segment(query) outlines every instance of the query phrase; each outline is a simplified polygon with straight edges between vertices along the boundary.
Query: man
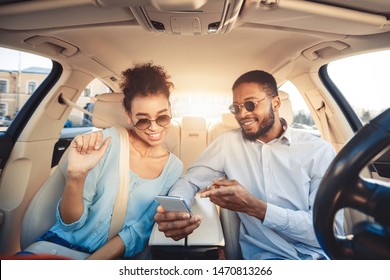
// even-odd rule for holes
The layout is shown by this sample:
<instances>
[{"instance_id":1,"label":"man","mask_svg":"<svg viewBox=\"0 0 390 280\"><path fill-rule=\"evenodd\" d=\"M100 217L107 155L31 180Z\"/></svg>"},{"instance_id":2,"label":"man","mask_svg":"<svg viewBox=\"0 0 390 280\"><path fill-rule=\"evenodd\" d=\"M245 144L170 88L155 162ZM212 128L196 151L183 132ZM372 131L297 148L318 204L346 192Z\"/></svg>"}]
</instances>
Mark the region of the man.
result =
<instances>
[{"instance_id":1,"label":"man","mask_svg":"<svg viewBox=\"0 0 390 280\"><path fill-rule=\"evenodd\" d=\"M184 176L174 185L169 194L183 197L190 205L197 191L202 190L201 197L209 197L212 202L221 207L237 212L241 221L240 230L240 245L244 259L323 259L327 257L317 242L312 221L312 211L316 193L324 173L335 156L335 151L330 144L315 136L290 128L284 119L280 118L278 111L281 104L275 79L268 73L256 70L244 74L237 79L233 86L233 103L229 108L234 115L241 128L224 133L209 145L202 155L195 161ZM200 225L202 217L174 212L166 212L160 207L154 219L166 236L178 240L188 235ZM342 234L343 216L341 211L337 216L335 230L337 234ZM204 189L212 180L215 180L212 186ZM226 179L216 180L224 175Z\"/></svg>"}]
</instances>

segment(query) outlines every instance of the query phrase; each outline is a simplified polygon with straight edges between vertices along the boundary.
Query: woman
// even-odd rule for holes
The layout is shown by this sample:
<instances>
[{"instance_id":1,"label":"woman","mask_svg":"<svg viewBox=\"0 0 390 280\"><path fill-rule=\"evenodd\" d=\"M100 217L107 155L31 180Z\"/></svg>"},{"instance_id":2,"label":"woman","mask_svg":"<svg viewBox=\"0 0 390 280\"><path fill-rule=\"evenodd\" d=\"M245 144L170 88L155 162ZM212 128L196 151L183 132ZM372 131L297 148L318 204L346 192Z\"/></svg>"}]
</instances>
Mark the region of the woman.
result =
<instances>
[{"instance_id":1,"label":"woman","mask_svg":"<svg viewBox=\"0 0 390 280\"><path fill-rule=\"evenodd\" d=\"M171 118L171 112L169 100L170 90L173 86L165 70L160 66L156 66L149 64L138 65L123 72L124 80L121 87L125 96L123 102L128 118L128 122L133 124L133 129L128 130L130 145L130 188L128 204L124 226L116 236L108 241L108 236L119 176L118 169L120 148L120 142L117 129L113 128L85 135L78 135L71 144L67 160L64 165L60 166L67 178L65 188L57 209L57 223L43 236L44 240L53 242L90 253L89 259L113 259L121 257L131 257L141 251L149 238L157 205L155 198L158 194L167 194L170 188L182 173L182 163L177 157L163 148L162 144L167 133Z\"/></svg>"}]
</instances>

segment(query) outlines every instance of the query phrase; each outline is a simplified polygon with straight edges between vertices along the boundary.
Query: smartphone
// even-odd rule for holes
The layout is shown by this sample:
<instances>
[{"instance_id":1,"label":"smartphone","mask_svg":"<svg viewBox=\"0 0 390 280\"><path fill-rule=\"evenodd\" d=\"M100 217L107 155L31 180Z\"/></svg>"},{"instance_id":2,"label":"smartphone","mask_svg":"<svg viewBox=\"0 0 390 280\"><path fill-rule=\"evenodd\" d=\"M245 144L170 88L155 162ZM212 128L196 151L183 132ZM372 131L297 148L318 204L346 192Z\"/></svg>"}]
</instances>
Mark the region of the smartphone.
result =
<instances>
[{"instance_id":1,"label":"smartphone","mask_svg":"<svg viewBox=\"0 0 390 280\"><path fill-rule=\"evenodd\" d=\"M165 211L170 212L186 212L191 213L190 209L189 208L183 198L175 196L166 196L158 195L156 198L157 202L163 207Z\"/></svg>"}]
</instances>

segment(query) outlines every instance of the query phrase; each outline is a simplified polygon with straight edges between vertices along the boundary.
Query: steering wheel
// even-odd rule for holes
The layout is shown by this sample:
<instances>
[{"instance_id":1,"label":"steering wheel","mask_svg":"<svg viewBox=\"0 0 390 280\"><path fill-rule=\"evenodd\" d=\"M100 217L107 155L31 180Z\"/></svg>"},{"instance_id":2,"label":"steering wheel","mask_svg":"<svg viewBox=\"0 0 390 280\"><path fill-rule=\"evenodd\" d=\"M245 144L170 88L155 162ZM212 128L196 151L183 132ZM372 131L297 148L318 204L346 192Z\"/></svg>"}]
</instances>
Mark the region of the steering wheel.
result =
<instances>
[{"instance_id":1,"label":"steering wheel","mask_svg":"<svg viewBox=\"0 0 390 280\"><path fill-rule=\"evenodd\" d=\"M325 252L333 259L390 259L390 183L361 178L359 174L363 168L390 144L390 107L357 132L357 133L338 154L329 167L322 180L314 203L313 214L314 227L318 241ZM374 222L362 222L353 227L352 237L335 237L334 232L334 218L337 212L344 208L352 208L364 213L373 218Z\"/></svg>"}]
</instances>

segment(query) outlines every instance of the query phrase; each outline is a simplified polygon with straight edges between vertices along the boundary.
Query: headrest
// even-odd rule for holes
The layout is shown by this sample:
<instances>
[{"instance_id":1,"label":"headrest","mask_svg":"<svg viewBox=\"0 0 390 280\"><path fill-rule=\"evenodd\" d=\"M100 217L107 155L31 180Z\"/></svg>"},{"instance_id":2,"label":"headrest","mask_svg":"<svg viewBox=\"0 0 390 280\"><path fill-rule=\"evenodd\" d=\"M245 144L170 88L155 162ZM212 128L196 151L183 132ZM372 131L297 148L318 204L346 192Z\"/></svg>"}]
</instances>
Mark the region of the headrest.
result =
<instances>
[{"instance_id":1,"label":"headrest","mask_svg":"<svg viewBox=\"0 0 390 280\"><path fill-rule=\"evenodd\" d=\"M92 122L95 127L102 128L106 128L117 125L123 126L128 128L132 126L128 123L128 118L123 107L122 102L124 97L123 93L106 93L96 96L97 99L93 107L93 112Z\"/></svg>"},{"instance_id":2,"label":"headrest","mask_svg":"<svg viewBox=\"0 0 390 280\"><path fill-rule=\"evenodd\" d=\"M288 125L291 125L293 121L293 112L291 102L287 93L283 91L278 91L279 96L281 101L281 105L279 109L279 116L285 119Z\"/></svg>"},{"instance_id":3,"label":"headrest","mask_svg":"<svg viewBox=\"0 0 390 280\"><path fill-rule=\"evenodd\" d=\"M205 116L199 115L186 115L188 116L183 116L182 121L182 130L205 130L207 126L207 121Z\"/></svg>"},{"instance_id":4,"label":"headrest","mask_svg":"<svg viewBox=\"0 0 390 280\"><path fill-rule=\"evenodd\" d=\"M229 129L239 128L239 125L233 114L229 111L224 111L226 112L222 112L222 122L223 126Z\"/></svg>"}]
</instances>

